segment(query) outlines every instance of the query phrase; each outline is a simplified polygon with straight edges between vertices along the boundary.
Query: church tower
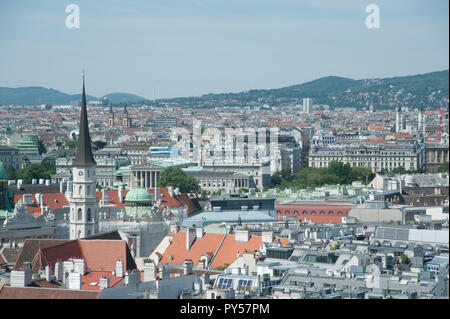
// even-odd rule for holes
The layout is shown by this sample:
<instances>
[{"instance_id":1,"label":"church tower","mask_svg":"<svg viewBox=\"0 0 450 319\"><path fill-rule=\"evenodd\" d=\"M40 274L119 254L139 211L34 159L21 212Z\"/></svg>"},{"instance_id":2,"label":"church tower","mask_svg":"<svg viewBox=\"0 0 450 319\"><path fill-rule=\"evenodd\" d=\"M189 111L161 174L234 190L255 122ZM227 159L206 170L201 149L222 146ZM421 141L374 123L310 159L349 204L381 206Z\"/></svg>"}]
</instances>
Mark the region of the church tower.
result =
<instances>
[{"instance_id":1,"label":"church tower","mask_svg":"<svg viewBox=\"0 0 450 319\"><path fill-rule=\"evenodd\" d=\"M109 108L108 123L109 127L114 127L114 113L112 109L112 105L110 102Z\"/></svg>"},{"instance_id":2,"label":"church tower","mask_svg":"<svg viewBox=\"0 0 450 319\"><path fill-rule=\"evenodd\" d=\"M396 119L395 123L396 129L396 133L400 133L402 131L403 127L401 109L401 103L399 102L396 109Z\"/></svg>"},{"instance_id":3,"label":"church tower","mask_svg":"<svg viewBox=\"0 0 450 319\"><path fill-rule=\"evenodd\" d=\"M421 102L419 107L418 110L418 131L419 135L423 134L424 124L424 104L425 103Z\"/></svg>"},{"instance_id":4,"label":"church tower","mask_svg":"<svg viewBox=\"0 0 450 319\"><path fill-rule=\"evenodd\" d=\"M124 117L122 119L122 126L129 128L131 127L131 118L130 118L125 104L124 109Z\"/></svg>"},{"instance_id":5,"label":"church tower","mask_svg":"<svg viewBox=\"0 0 450 319\"><path fill-rule=\"evenodd\" d=\"M95 173L96 163L93 157L91 146L91 141L89 131L86 105L84 75L83 76L82 103L80 119L79 136L75 158L73 162L73 187L72 196L69 201L70 205L70 239L77 239L92 235L98 232L98 207L96 193L96 177Z\"/></svg>"}]
</instances>

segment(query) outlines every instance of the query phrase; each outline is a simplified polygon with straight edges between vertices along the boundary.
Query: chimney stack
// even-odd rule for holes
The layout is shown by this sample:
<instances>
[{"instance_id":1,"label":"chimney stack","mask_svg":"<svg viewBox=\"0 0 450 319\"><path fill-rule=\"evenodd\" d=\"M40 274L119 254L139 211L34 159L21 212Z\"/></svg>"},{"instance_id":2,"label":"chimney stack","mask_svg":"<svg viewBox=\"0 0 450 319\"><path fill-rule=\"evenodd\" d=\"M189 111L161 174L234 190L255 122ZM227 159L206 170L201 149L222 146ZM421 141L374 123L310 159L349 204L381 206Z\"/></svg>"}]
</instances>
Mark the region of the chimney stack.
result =
<instances>
[{"instance_id":1,"label":"chimney stack","mask_svg":"<svg viewBox=\"0 0 450 319\"><path fill-rule=\"evenodd\" d=\"M51 269L50 265L46 265L45 268L45 277L47 282L50 282L51 280Z\"/></svg>"},{"instance_id":2,"label":"chimney stack","mask_svg":"<svg viewBox=\"0 0 450 319\"><path fill-rule=\"evenodd\" d=\"M116 263L116 267L115 274L116 277L123 277L124 275L124 267L123 262L122 260L118 260Z\"/></svg>"},{"instance_id":3,"label":"chimney stack","mask_svg":"<svg viewBox=\"0 0 450 319\"><path fill-rule=\"evenodd\" d=\"M190 227L186 230L186 250L189 250L195 240L196 236L196 228Z\"/></svg>"},{"instance_id":4,"label":"chimney stack","mask_svg":"<svg viewBox=\"0 0 450 319\"><path fill-rule=\"evenodd\" d=\"M144 262L144 282L152 281L156 280L157 268L156 264L152 261L147 261L149 262Z\"/></svg>"},{"instance_id":5,"label":"chimney stack","mask_svg":"<svg viewBox=\"0 0 450 319\"><path fill-rule=\"evenodd\" d=\"M82 284L82 275L79 273L75 272L71 272L70 274L69 272L68 283L68 289L73 290L81 290Z\"/></svg>"},{"instance_id":6,"label":"chimney stack","mask_svg":"<svg viewBox=\"0 0 450 319\"><path fill-rule=\"evenodd\" d=\"M124 199L123 192L123 187L121 184L118 189L118 198L120 203L123 203Z\"/></svg>"},{"instance_id":7,"label":"chimney stack","mask_svg":"<svg viewBox=\"0 0 450 319\"><path fill-rule=\"evenodd\" d=\"M185 260L183 266L183 271L184 275L190 275L192 274L193 264L191 260Z\"/></svg>"},{"instance_id":8,"label":"chimney stack","mask_svg":"<svg viewBox=\"0 0 450 319\"><path fill-rule=\"evenodd\" d=\"M106 289L110 287L110 281L108 277L101 277L99 281L100 289L101 290Z\"/></svg>"},{"instance_id":9,"label":"chimney stack","mask_svg":"<svg viewBox=\"0 0 450 319\"><path fill-rule=\"evenodd\" d=\"M55 272L56 280L61 281L63 281L63 273L64 275L63 266L62 264L59 260L55 265Z\"/></svg>"}]
</instances>

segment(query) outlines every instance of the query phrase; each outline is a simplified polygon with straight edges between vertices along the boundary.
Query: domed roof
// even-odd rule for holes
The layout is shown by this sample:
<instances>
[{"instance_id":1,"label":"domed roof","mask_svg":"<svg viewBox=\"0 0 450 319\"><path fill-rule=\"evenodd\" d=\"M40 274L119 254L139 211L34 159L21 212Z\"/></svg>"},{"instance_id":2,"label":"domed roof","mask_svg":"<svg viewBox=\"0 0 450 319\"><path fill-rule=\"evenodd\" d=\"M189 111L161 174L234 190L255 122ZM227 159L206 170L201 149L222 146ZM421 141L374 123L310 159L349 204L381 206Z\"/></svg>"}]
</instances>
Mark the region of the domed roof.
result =
<instances>
[{"instance_id":1,"label":"domed roof","mask_svg":"<svg viewBox=\"0 0 450 319\"><path fill-rule=\"evenodd\" d=\"M8 176L6 168L2 162L0 160L0 180L8 180Z\"/></svg>"},{"instance_id":2,"label":"domed roof","mask_svg":"<svg viewBox=\"0 0 450 319\"><path fill-rule=\"evenodd\" d=\"M128 192L125 198L125 202L145 202L152 201L152 195L145 189L139 186L135 186Z\"/></svg>"}]
</instances>

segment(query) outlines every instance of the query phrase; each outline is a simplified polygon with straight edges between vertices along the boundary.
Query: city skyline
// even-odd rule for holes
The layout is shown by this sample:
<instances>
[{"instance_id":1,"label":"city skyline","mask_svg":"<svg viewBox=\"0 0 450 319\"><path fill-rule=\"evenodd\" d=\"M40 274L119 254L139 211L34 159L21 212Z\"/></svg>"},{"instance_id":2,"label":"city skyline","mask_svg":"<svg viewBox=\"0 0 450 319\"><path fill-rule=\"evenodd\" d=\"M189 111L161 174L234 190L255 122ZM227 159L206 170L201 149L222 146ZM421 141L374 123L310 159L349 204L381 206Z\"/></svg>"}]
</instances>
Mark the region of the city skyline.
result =
<instances>
[{"instance_id":1,"label":"city skyline","mask_svg":"<svg viewBox=\"0 0 450 319\"><path fill-rule=\"evenodd\" d=\"M432 6L423 1L389 3L385 1L374 2L380 7L380 29L368 29L365 25L367 3L351 1L340 2L282 1L211 2L197 1L144 2L125 3L121 1L89 3L85 1L73 2L80 8L80 29L68 29L65 25L67 3L57 5L46 1L39 2L4 3L0 19L2 42L2 54L0 86L13 87L42 86L73 94L78 92L79 83L74 82L85 67L91 95L100 96L113 92L124 92L139 95L150 99L200 95L210 93L240 92L249 88L256 89L277 88L306 82L332 75L358 79L411 75L448 69L448 1L434 2Z\"/></svg>"}]
</instances>

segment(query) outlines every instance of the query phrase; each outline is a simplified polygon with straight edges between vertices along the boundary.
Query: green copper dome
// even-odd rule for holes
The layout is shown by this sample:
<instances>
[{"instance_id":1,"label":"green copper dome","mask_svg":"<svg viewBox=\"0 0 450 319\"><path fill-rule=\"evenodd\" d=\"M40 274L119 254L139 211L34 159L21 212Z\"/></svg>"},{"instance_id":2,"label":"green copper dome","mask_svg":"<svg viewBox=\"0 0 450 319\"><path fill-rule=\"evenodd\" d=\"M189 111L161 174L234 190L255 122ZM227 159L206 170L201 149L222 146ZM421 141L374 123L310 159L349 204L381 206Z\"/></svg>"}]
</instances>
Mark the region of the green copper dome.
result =
<instances>
[{"instance_id":1,"label":"green copper dome","mask_svg":"<svg viewBox=\"0 0 450 319\"><path fill-rule=\"evenodd\" d=\"M8 180L8 176L7 171L3 163L0 160L0 180Z\"/></svg>"},{"instance_id":2,"label":"green copper dome","mask_svg":"<svg viewBox=\"0 0 450 319\"><path fill-rule=\"evenodd\" d=\"M150 202L151 204L152 199L152 195L145 189L141 187L137 186L131 189L127 194L125 198L125 202Z\"/></svg>"}]
</instances>

